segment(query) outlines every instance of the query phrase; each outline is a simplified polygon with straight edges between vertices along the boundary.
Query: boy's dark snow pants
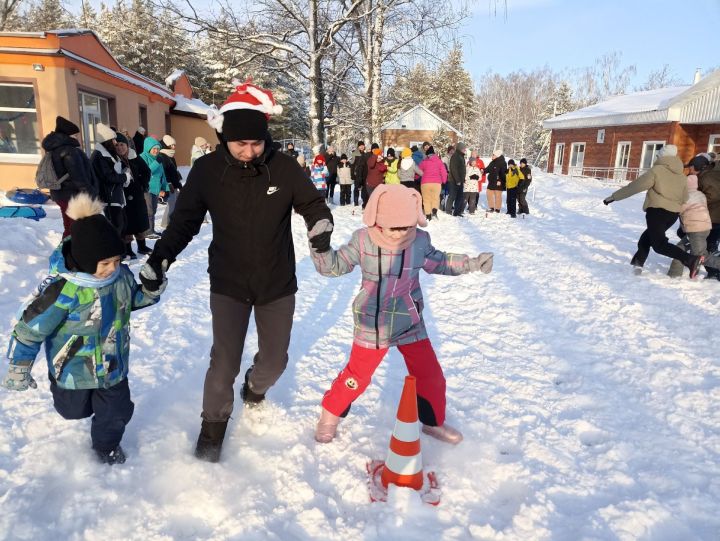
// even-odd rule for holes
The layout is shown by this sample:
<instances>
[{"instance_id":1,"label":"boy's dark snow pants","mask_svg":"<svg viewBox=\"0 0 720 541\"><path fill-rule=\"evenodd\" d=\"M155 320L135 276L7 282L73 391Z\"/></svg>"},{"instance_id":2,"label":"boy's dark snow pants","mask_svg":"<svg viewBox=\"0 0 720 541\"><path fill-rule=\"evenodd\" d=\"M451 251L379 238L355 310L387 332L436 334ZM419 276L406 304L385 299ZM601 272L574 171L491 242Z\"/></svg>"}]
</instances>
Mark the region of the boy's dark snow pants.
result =
<instances>
[{"instance_id":1,"label":"boy's dark snow pants","mask_svg":"<svg viewBox=\"0 0 720 541\"><path fill-rule=\"evenodd\" d=\"M92 416L91 429L92 445L94 449L105 452L114 450L121 441L126 426L132 417L134 410L134 404L131 399L129 387L127 379L107 389L65 389L58 387L53 378L50 376L51 388L55 409L63 418L71 420L86 418Z\"/></svg>"},{"instance_id":2,"label":"boy's dark snow pants","mask_svg":"<svg viewBox=\"0 0 720 541\"><path fill-rule=\"evenodd\" d=\"M295 295L289 295L264 305L249 305L228 296L210 292L210 305L212 317L213 343L210 355L210 364L205 376L202 418L209 422L227 421L233 411L234 399L233 383L239 373L244 344L251 314L254 309L258 338L258 351L254 358L253 369L249 378L249 386L254 393L262 395L276 382L285 370L288 360L288 350L295 306Z\"/></svg>"}]
</instances>

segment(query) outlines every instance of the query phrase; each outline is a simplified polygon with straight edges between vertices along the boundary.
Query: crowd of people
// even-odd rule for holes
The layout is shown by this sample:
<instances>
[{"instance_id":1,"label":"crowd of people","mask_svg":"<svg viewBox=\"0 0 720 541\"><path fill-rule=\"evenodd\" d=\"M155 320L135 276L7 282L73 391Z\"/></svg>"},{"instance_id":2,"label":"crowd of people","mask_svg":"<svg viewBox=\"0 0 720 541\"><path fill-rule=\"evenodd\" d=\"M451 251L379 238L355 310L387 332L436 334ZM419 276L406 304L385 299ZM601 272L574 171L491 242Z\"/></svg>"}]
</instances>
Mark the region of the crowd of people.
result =
<instances>
[{"instance_id":1,"label":"crowd of people","mask_svg":"<svg viewBox=\"0 0 720 541\"><path fill-rule=\"evenodd\" d=\"M323 397L314 437L320 444L334 440L340 422L365 389L390 347L397 347L417 382L418 411L423 433L453 445L463 440L462 432L446 423L446 383L423 320L423 298L418 272L449 275L492 271L493 253L473 255L446 253L434 247L427 231L417 229L443 212L456 217L476 213L482 188L486 184L487 214L500 212L506 191L506 214L529 213L526 195L533 176L526 160L506 160L501 149L496 149L487 165L462 142L450 147L442 160L430 143L382 152L379 144L359 142L349 158L329 147L315 156L310 167L290 143L283 153L268 131L268 119L282 111L270 91L247 82L237 85L221 108L208 112L208 122L215 130L220 144L211 152L206 140L198 136L192 150L192 167L184 184L175 159L176 142L169 134L155 139L139 127L133 137L102 124L96 125L95 147L90 158L80 148L77 125L59 116L54 130L41 142L61 183L50 193L61 209L64 230L61 243L50 257L50 273L22 309L9 344L10 367L1 384L7 389L20 391L37 386L30 372L44 343L54 407L65 420L92 417L90 436L96 456L106 464L121 464L127 459L120 443L134 410L128 382L131 311L157 303L166 288L169 269L200 230L208 212L213 218L213 238L208 251L212 345L204 384L200 430L194 452L197 459L218 462L235 401L234 385L239 373L251 315L255 318L258 348L243 376L240 397L247 408L257 407L285 371L298 291L291 216L294 211L304 218L312 260L321 276L336 277L360 268L361 288L353 303L354 337L348 360ZM632 264L642 267L651 248L674 259L669 272L677 276L685 265L693 277L703 263L712 271L720 266L720 259L712 255L720 237L720 167L711 154L696 155L687 165L690 175L685 178L676 148L668 144L652 169L603 201L608 204L646 190L646 226ZM334 250L330 241L335 225L330 207L339 186L339 205L363 206L363 224L346 244ZM139 273L139 284L121 258L133 257L132 240L147 258ZM683 240L678 247L669 243L665 233L681 215ZM161 235L153 229L161 197L168 215ZM145 244L148 237L156 241L152 249Z\"/></svg>"},{"instance_id":2,"label":"crowd of people","mask_svg":"<svg viewBox=\"0 0 720 541\"><path fill-rule=\"evenodd\" d=\"M454 216L462 217L466 211L472 215L477 211L483 186L487 183L487 213L500 213L503 203L502 193L506 192L506 213L515 219L518 214L530 214L526 196L532 180L532 171L524 157L517 163L512 159L507 161L501 149L495 150L488 165L462 142L447 147L445 155L441 160L431 142L424 142L421 148L415 145L398 149L390 147L383 152L378 143L372 143L368 152L364 141L359 141L350 157L343 153L338 157L333 146L315 155L311 167L306 167L304 155L299 154L292 143L288 143L285 152L298 160L328 203L335 204L335 190L339 188L339 206L354 204L364 208L374 189L381 185L404 185L421 193L424 212L427 220L438 219L438 210Z\"/></svg>"},{"instance_id":3,"label":"crowd of people","mask_svg":"<svg viewBox=\"0 0 720 541\"><path fill-rule=\"evenodd\" d=\"M124 239L126 248L124 258L135 259L138 254L145 255L151 252L145 239L156 240L162 235L155 227L159 204L165 205L160 227L167 227L183 184L175 157L176 141L169 133L159 138L146 135L146 131L141 125L132 137L126 132L121 132L114 127L99 123L95 126L95 145L89 159L78 141L79 127L68 119L57 116L55 129L44 138L41 144L44 151L50 155L56 175L63 180L58 189L50 189L51 199L60 207L63 223L63 238L70 235L73 219L67 214L67 206L71 198L80 193L87 193L105 203L104 213ZM210 146L204 138L197 137L192 148L191 163L210 152ZM132 241L137 243L137 253L133 250Z\"/></svg>"}]
</instances>

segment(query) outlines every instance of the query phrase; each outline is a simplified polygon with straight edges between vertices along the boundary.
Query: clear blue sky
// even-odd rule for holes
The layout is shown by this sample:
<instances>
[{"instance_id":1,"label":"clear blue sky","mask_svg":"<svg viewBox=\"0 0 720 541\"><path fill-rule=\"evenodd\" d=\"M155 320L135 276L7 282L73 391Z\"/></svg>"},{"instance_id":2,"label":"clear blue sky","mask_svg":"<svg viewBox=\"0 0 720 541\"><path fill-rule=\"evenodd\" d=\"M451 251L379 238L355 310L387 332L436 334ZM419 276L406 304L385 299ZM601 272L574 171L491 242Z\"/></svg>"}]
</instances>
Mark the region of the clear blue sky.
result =
<instances>
[{"instance_id":1,"label":"clear blue sky","mask_svg":"<svg viewBox=\"0 0 720 541\"><path fill-rule=\"evenodd\" d=\"M720 64L717 45L720 26L720 0L507 0L507 14L502 0L498 1L497 14L491 12L496 0L473 0L472 15L462 30L466 67L477 83L487 71L504 74L521 69L528 71L547 64L555 71L592 65L595 59L608 52L621 51L623 65L637 65L637 75L632 85L642 85L650 72L668 64L675 75L689 85L697 67L705 71Z\"/></svg>"}]
</instances>

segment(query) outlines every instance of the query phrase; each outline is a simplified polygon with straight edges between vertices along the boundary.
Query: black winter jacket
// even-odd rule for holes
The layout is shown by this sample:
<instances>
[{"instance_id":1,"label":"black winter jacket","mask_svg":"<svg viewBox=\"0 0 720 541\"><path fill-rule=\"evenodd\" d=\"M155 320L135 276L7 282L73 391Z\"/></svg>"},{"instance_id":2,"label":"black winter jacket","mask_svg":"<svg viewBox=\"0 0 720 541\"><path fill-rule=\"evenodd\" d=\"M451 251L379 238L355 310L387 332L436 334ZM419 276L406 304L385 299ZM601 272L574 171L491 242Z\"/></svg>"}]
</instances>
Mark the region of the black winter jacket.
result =
<instances>
[{"instance_id":1,"label":"black winter jacket","mask_svg":"<svg viewBox=\"0 0 720 541\"><path fill-rule=\"evenodd\" d=\"M59 200L66 201L80 192L86 192L94 197L98 196L98 181L95 176L88 156L81 150L79 141L65 134L57 132L51 132L42 140L42 147L46 152L50 152L53 165L55 172L59 178L68 173L70 177L63 182L60 190L51 190L51 198L55 201Z\"/></svg>"},{"instance_id":2,"label":"black winter jacket","mask_svg":"<svg viewBox=\"0 0 720 541\"><path fill-rule=\"evenodd\" d=\"M138 156L134 150L130 149L128 162L133 178L128 186L124 188L126 200L126 234L137 234L142 233L149 229L149 222L145 198L145 194L148 190L151 172L148 166L143 159Z\"/></svg>"},{"instance_id":3,"label":"black winter jacket","mask_svg":"<svg viewBox=\"0 0 720 541\"><path fill-rule=\"evenodd\" d=\"M229 296L247 304L265 304L296 292L295 256L291 227L291 217L293 209L305 219L308 230L320 219L332 219L332 215L319 192L294 158L272 148L271 141L267 140L264 155L250 163L240 162L233 157L223 144L216 151L197 159L177 200L172 220L160 239L156 242L151 259L158 261L166 259L171 263L199 231L205 215L209 210L213 229L213 239L208 249L211 292Z\"/></svg>"},{"instance_id":4,"label":"black winter jacket","mask_svg":"<svg viewBox=\"0 0 720 541\"><path fill-rule=\"evenodd\" d=\"M518 188L521 192L526 192L530 185L532 181L532 175L530 166L526 165L519 168L521 173L523 174L524 178L519 181Z\"/></svg>"},{"instance_id":5,"label":"black winter jacket","mask_svg":"<svg viewBox=\"0 0 720 541\"><path fill-rule=\"evenodd\" d=\"M466 173L466 162L465 155L456 151L449 160L449 166L448 168L449 172L448 181L460 186L464 185Z\"/></svg>"},{"instance_id":6,"label":"black winter jacket","mask_svg":"<svg viewBox=\"0 0 720 541\"><path fill-rule=\"evenodd\" d=\"M174 157L171 157L165 154L162 151L157 154L157 159L163 167L167 181L172 187L172 191L180 190L183 187L181 182L182 176L178 170L176 161ZM161 147L164 149L169 148L161 142Z\"/></svg>"},{"instance_id":7,"label":"black winter jacket","mask_svg":"<svg viewBox=\"0 0 720 541\"><path fill-rule=\"evenodd\" d=\"M492 160L485 169L488 183L486 188L489 190L505 190L506 176L508 170L504 155L502 155ZM498 185L498 181L500 181L500 185Z\"/></svg>"},{"instance_id":8,"label":"black winter jacket","mask_svg":"<svg viewBox=\"0 0 720 541\"><path fill-rule=\"evenodd\" d=\"M112 206L121 207L125 207L126 201L123 187L130 180L126 172L129 168L110 155L110 154L102 145L98 143L90 158L91 164L100 186L100 195L103 201ZM116 163L121 163L121 173L117 173L115 169Z\"/></svg>"},{"instance_id":9,"label":"black winter jacket","mask_svg":"<svg viewBox=\"0 0 720 541\"><path fill-rule=\"evenodd\" d=\"M337 176L337 170L339 162L339 158L336 153L331 154L325 153L324 155L329 174L331 176Z\"/></svg>"}]
</instances>

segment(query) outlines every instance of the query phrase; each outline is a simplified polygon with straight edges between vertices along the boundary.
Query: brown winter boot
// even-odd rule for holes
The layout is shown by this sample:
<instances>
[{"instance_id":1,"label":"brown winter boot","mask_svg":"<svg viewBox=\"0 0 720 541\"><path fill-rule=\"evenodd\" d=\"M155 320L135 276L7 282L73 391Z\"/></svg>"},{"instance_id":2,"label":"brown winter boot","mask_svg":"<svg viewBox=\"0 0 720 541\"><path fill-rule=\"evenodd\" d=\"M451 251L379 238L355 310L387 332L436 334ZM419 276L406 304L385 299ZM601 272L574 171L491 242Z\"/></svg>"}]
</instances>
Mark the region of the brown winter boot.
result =
<instances>
[{"instance_id":1,"label":"brown winter boot","mask_svg":"<svg viewBox=\"0 0 720 541\"><path fill-rule=\"evenodd\" d=\"M227 427L228 421L223 421L213 422L202 420L201 431L196 446L195 455L198 459L213 463L219 462L224 438Z\"/></svg>"}]
</instances>

